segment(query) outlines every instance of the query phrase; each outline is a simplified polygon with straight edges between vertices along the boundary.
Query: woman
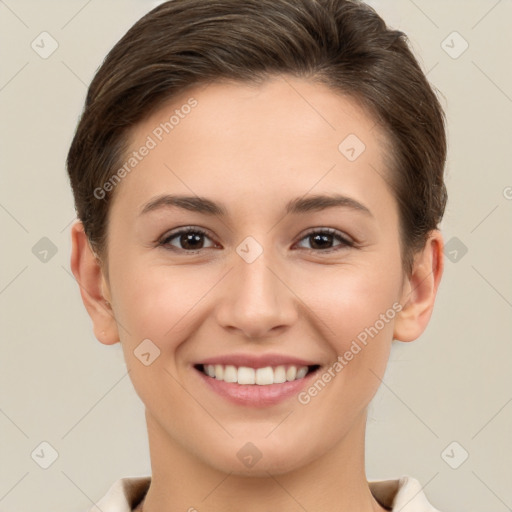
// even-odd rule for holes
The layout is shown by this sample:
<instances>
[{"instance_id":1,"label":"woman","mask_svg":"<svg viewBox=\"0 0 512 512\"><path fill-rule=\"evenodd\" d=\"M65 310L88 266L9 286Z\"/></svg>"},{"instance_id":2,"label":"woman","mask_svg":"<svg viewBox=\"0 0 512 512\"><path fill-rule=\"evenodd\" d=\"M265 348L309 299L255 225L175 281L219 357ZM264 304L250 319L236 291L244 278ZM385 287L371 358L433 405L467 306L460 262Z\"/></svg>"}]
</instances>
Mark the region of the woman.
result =
<instances>
[{"instance_id":1,"label":"woman","mask_svg":"<svg viewBox=\"0 0 512 512\"><path fill-rule=\"evenodd\" d=\"M447 201L443 175L446 152L444 113L401 32L388 29L382 19L363 2L344 0L175 0L162 4L138 21L110 52L90 85L84 109L67 160L79 220L72 228L72 267L98 340L105 344L121 343L134 388L145 405L152 470L151 478L120 478L96 506L103 511L297 511L434 511L414 477L367 482L364 464L366 410L384 374L393 340L408 342L419 337L429 322L443 268L442 237L438 227Z\"/></svg>"}]
</instances>

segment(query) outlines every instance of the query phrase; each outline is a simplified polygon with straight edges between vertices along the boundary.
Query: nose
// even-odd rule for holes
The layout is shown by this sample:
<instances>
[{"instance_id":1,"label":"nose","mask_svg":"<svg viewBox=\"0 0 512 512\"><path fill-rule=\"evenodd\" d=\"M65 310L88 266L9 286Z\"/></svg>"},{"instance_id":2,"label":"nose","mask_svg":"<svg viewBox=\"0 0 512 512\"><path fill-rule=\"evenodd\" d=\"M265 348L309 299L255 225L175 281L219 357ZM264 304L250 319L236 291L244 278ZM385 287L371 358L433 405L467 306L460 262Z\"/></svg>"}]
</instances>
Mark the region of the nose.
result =
<instances>
[{"instance_id":1,"label":"nose","mask_svg":"<svg viewBox=\"0 0 512 512\"><path fill-rule=\"evenodd\" d=\"M223 328L251 339L268 337L280 334L295 322L298 318L297 299L286 279L286 273L280 270L282 266L270 261L266 256L266 250L255 261L248 263L236 254L234 256L234 268L228 275L221 292L222 296L218 302L218 306L216 310L217 321Z\"/></svg>"}]
</instances>

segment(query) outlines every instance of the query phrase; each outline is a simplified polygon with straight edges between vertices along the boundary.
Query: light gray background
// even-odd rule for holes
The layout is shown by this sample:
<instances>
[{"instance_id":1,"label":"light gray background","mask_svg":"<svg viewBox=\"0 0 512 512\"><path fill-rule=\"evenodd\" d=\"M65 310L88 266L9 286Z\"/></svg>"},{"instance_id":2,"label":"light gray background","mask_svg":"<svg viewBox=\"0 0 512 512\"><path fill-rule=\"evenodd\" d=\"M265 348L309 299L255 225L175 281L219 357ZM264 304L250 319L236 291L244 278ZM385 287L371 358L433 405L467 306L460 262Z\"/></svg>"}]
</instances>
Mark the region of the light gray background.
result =
<instances>
[{"instance_id":1,"label":"light gray background","mask_svg":"<svg viewBox=\"0 0 512 512\"><path fill-rule=\"evenodd\" d=\"M119 477L150 474L150 468L143 408L127 375L120 345L106 347L96 340L69 266L70 244L69 227L76 216L65 170L65 159L90 80L109 49L139 17L160 2L140 0L32 0L0 0L0 71L1 167L0 216L3 249L0 270L0 299L2 330L0 371L0 511L84 511ZM512 242L512 182L511 163L512 74L511 1L378 0L370 2L392 26L406 32L430 81L437 87L448 118L449 152L447 175L449 202L442 228L446 242L453 240L433 317L425 334L413 343L395 345L383 384L370 407L367 447L368 479L395 478L406 473L420 480L431 502L442 511L476 511L499 512L512 509L512 379L511 374ZM45 60L30 47L42 31L48 31L60 46ZM50 239L58 252L45 258L36 245L44 236ZM42 442L50 443L59 456L47 470L40 467L52 452ZM464 44L455 31L470 45L467 50L456 58ZM467 450L469 458L454 470L463 458Z\"/></svg>"}]
</instances>

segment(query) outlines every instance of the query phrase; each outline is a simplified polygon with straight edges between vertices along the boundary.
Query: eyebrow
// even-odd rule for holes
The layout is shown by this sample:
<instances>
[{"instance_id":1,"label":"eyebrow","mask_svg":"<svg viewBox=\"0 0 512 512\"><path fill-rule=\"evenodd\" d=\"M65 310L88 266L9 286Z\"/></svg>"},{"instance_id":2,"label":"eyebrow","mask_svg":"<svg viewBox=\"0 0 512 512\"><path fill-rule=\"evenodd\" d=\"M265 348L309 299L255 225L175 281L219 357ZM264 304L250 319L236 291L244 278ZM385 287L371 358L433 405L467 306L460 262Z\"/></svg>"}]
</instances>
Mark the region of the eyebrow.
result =
<instances>
[{"instance_id":1,"label":"eyebrow","mask_svg":"<svg viewBox=\"0 0 512 512\"><path fill-rule=\"evenodd\" d=\"M141 209L140 216L156 210L175 207L198 213L215 216L224 217L227 215L227 209L222 205L204 197L197 196L175 195L170 195L166 194L154 198L145 204ZM308 212L325 210L329 208L342 207L361 212L373 218L373 215L367 207L358 201L352 198L338 194L332 195L316 195L305 197L301 197L291 200L286 204L285 211L288 214L300 214Z\"/></svg>"}]
</instances>

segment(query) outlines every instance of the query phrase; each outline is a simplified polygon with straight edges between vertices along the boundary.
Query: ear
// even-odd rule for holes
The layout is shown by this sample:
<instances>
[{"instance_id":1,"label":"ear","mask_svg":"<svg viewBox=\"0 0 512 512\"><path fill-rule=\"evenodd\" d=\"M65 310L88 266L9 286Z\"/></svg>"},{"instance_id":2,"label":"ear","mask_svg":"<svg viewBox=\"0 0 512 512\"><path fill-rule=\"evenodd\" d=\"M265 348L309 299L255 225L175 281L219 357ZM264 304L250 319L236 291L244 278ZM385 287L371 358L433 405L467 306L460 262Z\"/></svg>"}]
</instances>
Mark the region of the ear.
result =
<instances>
[{"instance_id":1,"label":"ear","mask_svg":"<svg viewBox=\"0 0 512 512\"><path fill-rule=\"evenodd\" d=\"M71 269L80 289L82 300L88 313L92 320L95 337L103 344L110 345L119 341L117 326L110 303L111 299L109 287L98 258L92 250L84 230L82 222L78 221L71 228L72 245L71 262Z\"/></svg>"},{"instance_id":2,"label":"ear","mask_svg":"<svg viewBox=\"0 0 512 512\"><path fill-rule=\"evenodd\" d=\"M443 247L443 239L439 230L432 230L423 250L416 254L411 276L405 278L401 302L403 308L396 317L393 337L398 340L406 342L415 340L423 333L427 326L432 313L437 292L444 268Z\"/></svg>"}]
</instances>

